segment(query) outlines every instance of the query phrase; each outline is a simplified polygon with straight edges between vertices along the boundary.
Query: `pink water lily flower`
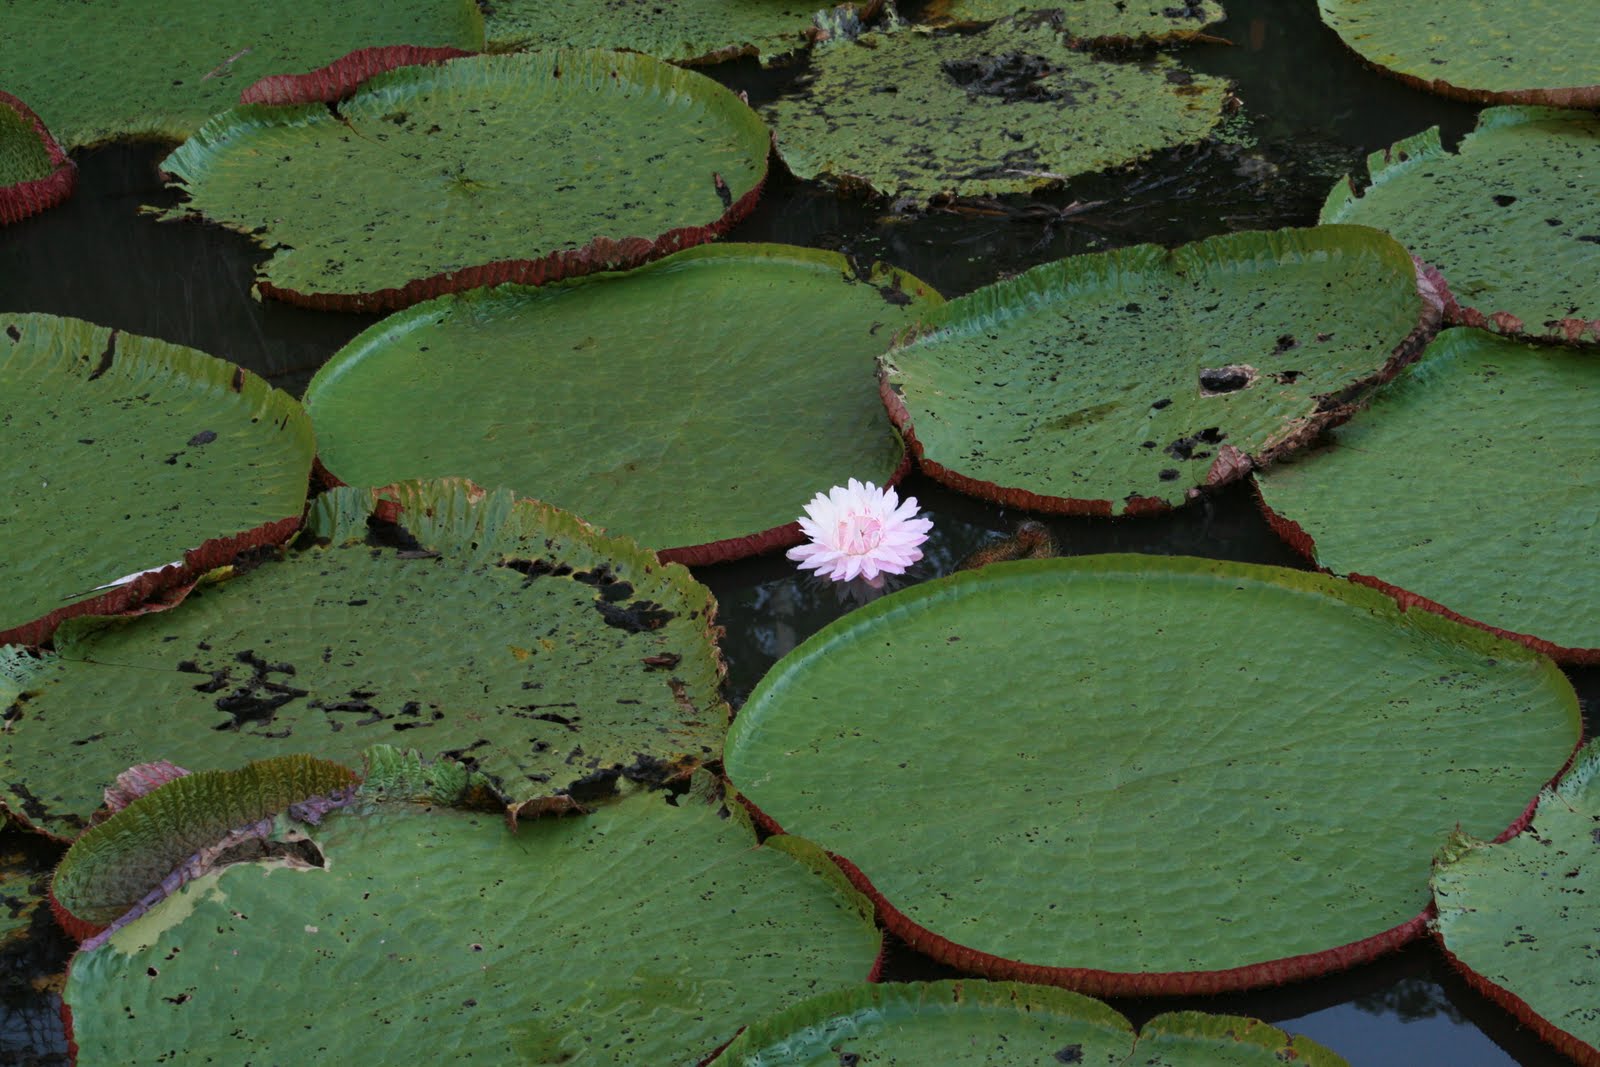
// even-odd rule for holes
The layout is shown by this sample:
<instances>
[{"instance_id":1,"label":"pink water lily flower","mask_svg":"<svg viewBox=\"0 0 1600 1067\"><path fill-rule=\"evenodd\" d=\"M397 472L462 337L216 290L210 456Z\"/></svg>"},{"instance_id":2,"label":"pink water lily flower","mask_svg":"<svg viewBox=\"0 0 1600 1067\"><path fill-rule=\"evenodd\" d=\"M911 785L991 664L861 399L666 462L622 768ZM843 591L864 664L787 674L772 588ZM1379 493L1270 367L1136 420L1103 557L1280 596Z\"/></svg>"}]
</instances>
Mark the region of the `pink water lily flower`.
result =
<instances>
[{"instance_id":1,"label":"pink water lily flower","mask_svg":"<svg viewBox=\"0 0 1600 1067\"><path fill-rule=\"evenodd\" d=\"M927 538L933 522L917 516L917 500L912 496L901 504L895 491L850 479L846 487L835 486L825 494L819 492L805 508L806 514L797 521L810 542L788 550L787 557L805 568L836 581L850 581L860 576L875 585L882 581L882 574L899 574L923 556L919 547Z\"/></svg>"}]
</instances>

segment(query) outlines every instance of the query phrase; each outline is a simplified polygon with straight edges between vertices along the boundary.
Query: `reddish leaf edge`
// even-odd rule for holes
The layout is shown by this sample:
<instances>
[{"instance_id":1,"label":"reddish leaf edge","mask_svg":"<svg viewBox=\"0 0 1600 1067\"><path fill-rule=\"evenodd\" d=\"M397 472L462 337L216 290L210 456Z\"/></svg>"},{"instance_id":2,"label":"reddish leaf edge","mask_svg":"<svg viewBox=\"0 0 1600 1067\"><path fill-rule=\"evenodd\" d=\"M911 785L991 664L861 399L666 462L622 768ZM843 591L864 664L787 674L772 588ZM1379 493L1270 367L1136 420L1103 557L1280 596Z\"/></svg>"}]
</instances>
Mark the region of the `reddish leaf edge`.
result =
<instances>
[{"instance_id":1,"label":"reddish leaf edge","mask_svg":"<svg viewBox=\"0 0 1600 1067\"><path fill-rule=\"evenodd\" d=\"M296 514L267 522L245 531L209 539L196 548L185 550L182 562L144 572L133 580L91 598L63 606L40 618L0 632L0 644L14 644L37 647L49 641L61 623L70 618L85 615L132 617L171 609L183 601L198 579L207 572L230 563L244 553L257 548L286 545L301 527L302 515Z\"/></svg>"},{"instance_id":2,"label":"reddish leaf edge","mask_svg":"<svg viewBox=\"0 0 1600 1067\"><path fill-rule=\"evenodd\" d=\"M1600 318L1588 319L1571 316L1542 322L1545 332L1531 331L1520 317L1505 311L1494 311L1487 314L1476 308L1461 305L1452 292L1444 275L1437 268L1429 267L1437 281L1447 325L1463 325L1486 330L1517 340L1587 346L1600 344Z\"/></svg>"},{"instance_id":3,"label":"reddish leaf edge","mask_svg":"<svg viewBox=\"0 0 1600 1067\"><path fill-rule=\"evenodd\" d=\"M361 83L377 75L403 66L438 65L453 59L475 56L481 53L449 47L424 47L408 45L391 45L357 49L323 66L302 74L283 74L266 76L244 89L239 96L239 104L277 106L320 102L333 103L353 95Z\"/></svg>"},{"instance_id":4,"label":"reddish leaf edge","mask_svg":"<svg viewBox=\"0 0 1600 1067\"><path fill-rule=\"evenodd\" d=\"M48 155L52 168L51 173L45 177L8 186L0 186L0 225L18 222L55 206L69 198L75 190L78 177L78 167L66 154L38 116L22 100L0 89L0 106L8 107L32 127Z\"/></svg>"},{"instance_id":5,"label":"reddish leaf edge","mask_svg":"<svg viewBox=\"0 0 1600 1067\"><path fill-rule=\"evenodd\" d=\"M1379 578L1355 572L1342 576L1352 582L1378 591L1392 598L1403 613L1413 609L1424 610L1522 645L1547 656L1563 666L1600 666L1600 648L1563 646L1534 635L1503 629L1464 615L1438 602ZM1322 573L1337 576L1335 572L1318 562L1314 538L1295 521L1274 511L1267 503L1258 482L1252 479L1250 485L1257 507L1274 533L1297 554Z\"/></svg>"},{"instance_id":6,"label":"reddish leaf edge","mask_svg":"<svg viewBox=\"0 0 1600 1067\"><path fill-rule=\"evenodd\" d=\"M1519 89L1515 90L1486 90L1457 85L1443 79L1429 79L1410 74L1377 63L1353 47L1342 34L1335 31L1335 35L1343 46L1367 67L1416 89L1436 95L1475 104L1548 106L1575 109L1593 109L1600 106L1600 85Z\"/></svg>"},{"instance_id":7,"label":"reddish leaf edge","mask_svg":"<svg viewBox=\"0 0 1600 1067\"><path fill-rule=\"evenodd\" d=\"M1247 991L1322 977L1368 963L1403 947L1427 932L1438 913L1431 899L1417 916L1366 938L1324 950L1220 970L1165 972L1124 972L1031 964L971 949L926 929L895 907L848 857L823 849L855 888L871 900L883 928L920 953L970 974L997 980L1013 980L1062 987L1094 996L1182 996ZM1542 792L1566 774L1584 743L1581 737L1559 770L1535 794L1523 810L1492 842L1501 843L1519 834L1532 822ZM780 823L735 789L734 794L758 827L768 834L786 834Z\"/></svg>"},{"instance_id":8,"label":"reddish leaf edge","mask_svg":"<svg viewBox=\"0 0 1600 1067\"><path fill-rule=\"evenodd\" d=\"M878 366L879 394L889 418L922 471L939 482L963 494L1028 511L1052 514L1097 517L1133 517L1162 515L1306 448L1328 430L1343 424L1358 411L1367 392L1392 380L1402 369L1415 362L1440 329L1446 311L1444 282L1437 271L1413 257L1417 290L1421 305L1417 323L1374 374L1346 385L1338 393L1322 396L1315 412L1296 421L1286 432L1268 440L1254 456L1226 443L1221 446L1202 484L1188 488L1184 500L1175 506L1159 498L1132 493L1123 499L1120 514L1113 500L1052 496L968 476L927 457L925 447L916 435L909 412L901 396L888 379L886 365L881 358ZM916 339L910 330L895 341L889 352Z\"/></svg>"},{"instance_id":9,"label":"reddish leaf edge","mask_svg":"<svg viewBox=\"0 0 1600 1067\"><path fill-rule=\"evenodd\" d=\"M260 294L292 305L321 310L370 313L395 311L448 293L509 283L536 286L600 271L626 271L682 250L717 239L750 214L758 202L770 168L770 151L760 179L718 219L706 225L678 227L653 239L642 237L597 237L581 248L563 250L533 259L504 260L417 279L400 286L363 293L309 293L274 285L260 277L255 285Z\"/></svg>"},{"instance_id":10,"label":"reddish leaf edge","mask_svg":"<svg viewBox=\"0 0 1600 1067\"><path fill-rule=\"evenodd\" d=\"M1449 950L1440 931L1435 927L1432 932L1434 941L1449 963L1471 988L1509 1013L1541 1039L1583 1067L1600 1067L1600 1050L1573 1034L1558 1027L1542 1016L1523 999L1474 970Z\"/></svg>"}]
</instances>

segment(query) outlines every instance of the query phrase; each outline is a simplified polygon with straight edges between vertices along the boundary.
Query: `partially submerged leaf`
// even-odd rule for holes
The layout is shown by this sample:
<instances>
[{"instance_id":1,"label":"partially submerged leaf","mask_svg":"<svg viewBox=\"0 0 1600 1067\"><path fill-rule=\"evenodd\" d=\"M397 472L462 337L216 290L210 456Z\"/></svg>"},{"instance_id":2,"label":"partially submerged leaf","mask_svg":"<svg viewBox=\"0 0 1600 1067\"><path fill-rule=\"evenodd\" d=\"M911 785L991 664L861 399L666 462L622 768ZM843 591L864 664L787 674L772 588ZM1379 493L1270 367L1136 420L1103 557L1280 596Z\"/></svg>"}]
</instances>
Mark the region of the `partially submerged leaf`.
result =
<instances>
[{"instance_id":1,"label":"partially submerged leaf","mask_svg":"<svg viewBox=\"0 0 1600 1067\"><path fill-rule=\"evenodd\" d=\"M569 0L496 0L485 19L489 45L502 49L597 48L637 51L678 63L715 63L745 55L756 55L765 63L809 46L813 9L827 7L829 0L743 0L733 5L724 0L673 0L667 3L641 4L631 0L588 0L577 13Z\"/></svg>"},{"instance_id":2,"label":"partially submerged leaf","mask_svg":"<svg viewBox=\"0 0 1600 1067\"><path fill-rule=\"evenodd\" d=\"M1600 595L1600 441L1594 414L1600 401L1600 361L1591 353L1514 342L1463 327L1443 332L1417 363L1373 397L1370 407L1331 433L1329 446L1263 472L1256 483L1276 529L1302 553L1336 572L1360 576L1517 640L1568 662L1600 662L1600 624L1593 607Z\"/></svg>"},{"instance_id":3,"label":"partially submerged leaf","mask_svg":"<svg viewBox=\"0 0 1600 1067\"><path fill-rule=\"evenodd\" d=\"M240 368L189 348L52 315L0 313L0 482L7 486L0 507L0 642L41 643L68 615L117 612L230 561L242 550L286 541L298 526L315 449L311 423L297 401Z\"/></svg>"},{"instance_id":4,"label":"partially submerged leaf","mask_svg":"<svg viewBox=\"0 0 1600 1067\"><path fill-rule=\"evenodd\" d=\"M1517 1016L1521 1022L1581 1064L1600 1064L1600 977L1595 968L1596 930L1600 928L1600 894L1593 890L1600 877L1600 743L1590 742L1564 778L1541 796L1530 827L1523 834L1497 845L1458 840L1440 858L1432 879L1438 914L1435 930L1447 953L1475 988Z\"/></svg>"},{"instance_id":5,"label":"partially submerged leaf","mask_svg":"<svg viewBox=\"0 0 1600 1067\"><path fill-rule=\"evenodd\" d=\"M1413 260L1392 238L1361 226L1220 235L1172 250L1146 244L1046 264L948 303L928 314L922 336L882 358L883 400L927 472L958 489L1011 505L1046 511L1107 514L1161 511L1244 475L1252 465L1296 449L1351 412L1348 400L1413 357L1437 325L1437 309L1419 293Z\"/></svg>"},{"instance_id":6,"label":"partially submerged leaf","mask_svg":"<svg viewBox=\"0 0 1600 1067\"><path fill-rule=\"evenodd\" d=\"M920 280L880 264L862 267L838 253L776 245L712 245L686 251L639 270L537 289L509 287L444 297L390 317L356 338L318 372L305 397L321 434L321 459L335 476L354 485L381 485L403 478L458 474L546 501L664 552L664 558L699 563L741 556L800 540L793 518L810 493L853 477L889 484L902 466L905 451L886 421L872 381L873 357L942 299Z\"/></svg>"},{"instance_id":7,"label":"partially submerged leaf","mask_svg":"<svg viewBox=\"0 0 1600 1067\"><path fill-rule=\"evenodd\" d=\"M1571 342L1600 343L1600 198L1595 195L1593 176L1600 167L1600 115L1530 107L1500 107L1483 110L1476 128L1452 154L1442 147L1436 127L1368 156L1369 183L1362 188L1349 178L1333 186L1320 216L1324 223L1350 222L1384 229L1443 274L1448 286L1445 309L1451 320L1516 336Z\"/></svg>"},{"instance_id":8,"label":"partially submerged leaf","mask_svg":"<svg viewBox=\"0 0 1600 1067\"><path fill-rule=\"evenodd\" d=\"M6 0L0 37L0 71L4 72L4 88L28 100L68 148L125 136L150 136L178 140L192 133L207 117L233 104L242 88L264 75L313 68L360 47L400 43L482 48L484 23L474 0L426 0L401 6L382 0L350 0L312 7L286 3L219 4L209 0L90 0L65 4L50 0Z\"/></svg>"},{"instance_id":9,"label":"partially submerged leaf","mask_svg":"<svg viewBox=\"0 0 1600 1067\"><path fill-rule=\"evenodd\" d=\"M465 1048L487 1063L696 1065L748 1021L804 997L862 982L881 947L868 907L814 846L782 837L757 845L748 828L703 789L675 799L654 793L604 805L589 817L531 822L512 835L495 816L387 803L333 811L311 835L327 862L322 867L274 871L255 864L238 864L189 885L113 935L108 945L75 957L65 993L81 1062L143 1062L164 1055L185 1062L454 1062Z\"/></svg>"},{"instance_id":10,"label":"partially submerged leaf","mask_svg":"<svg viewBox=\"0 0 1600 1067\"><path fill-rule=\"evenodd\" d=\"M620 777L657 784L681 778L715 749L728 714L718 692L721 666L712 640L714 603L707 589L628 540L605 538L563 511L454 483L395 488L385 511L400 513L402 529L379 522L373 543L363 540L376 505L371 492L342 489L319 498L309 532L325 540L191 594L179 609L101 629L71 624L56 635L59 654L0 672L9 710L0 799L36 827L59 836L86 824L104 789L126 767L161 757L199 772L289 752L309 752L354 766L370 744L399 741L432 757L453 757L489 778L505 807L572 790L606 793Z\"/></svg>"},{"instance_id":11,"label":"partially submerged leaf","mask_svg":"<svg viewBox=\"0 0 1600 1067\"><path fill-rule=\"evenodd\" d=\"M799 178L821 178L886 195L924 200L943 194L962 196L1026 191L1058 184L1072 176L1132 162L1161 149L1203 139L1220 120L1227 82L1190 72L1164 57L1144 64L1108 62L1071 49L1050 22L1006 20L976 34L946 34L917 30L874 34L819 50L812 58L809 80L762 111L774 127L778 153Z\"/></svg>"},{"instance_id":12,"label":"partially submerged leaf","mask_svg":"<svg viewBox=\"0 0 1600 1067\"><path fill-rule=\"evenodd\" d=\"M1279 983L1362 963L1422 933L1430 852L1456 825L1490 838L1513 824L1575 749L1583 724L1572 686L1546 657L1425 612L1404 613L1383 594L1319 574L1180 557L1092 556L1001 564L956 574L884 597L822 629L767 673L731 725L724 754L727 775L771 823L827 847L878 906L885 924L915 948L970 972L1120 994L1209 992Z\"/></svg>"},{"instance_id":13,"label":"partially submerged leaf","mask_svg":"<svg viewBox=\"0 0 1600 1067\"><path fill-rule=\"evenodd\" d=\"M42 211L68 198L76 185L77 169L39 119L25 103L8 93L0 90L0 225L16 222Z\"/></svg>"},{"instance_id":14,"label":"partially submerged leaf","mask_svg":"<svg viewBox=\"0 0 1600 1067\"><path fill-rule=\"evenodd\" d=\"M78 837L57 868L51 886L52 904L65 929L81 939L101 930L155 893L158 898L175 891L180 883L207 873L218 859L215 849L236 831L289 810L291 806L353 789L358 779L344 766L300 755L263 759L238 770L202 772L178 777L138 799Z\"/></svg>"},{"instance_id":15,"label":"partially submerged leaf","mask_svg":"<svg viewBox=\"0 0 1600 1067\"><path fill-rule=\"evenodd\" d=\"M1416 87L1475 103L1545 104L1566 107L1592 107L1600 103L1600 69L1596 65L1592 30L1595 13L1591 0L1317 0L1322 19L1354 51L1372 65Z\"/></svg>"},{"instance_id":16,"label":"partially submerged leaf","mask_svg":"<svg viewBox=\"0 0 1600 1067\"><path fill-rule=\"evenodd\" d=\"M765 176L770 136L758 118L733 93L709 79L642 55L605 52L555 52L471 57L380 73L331 108L321 102L279 107L243 106L217 116L163 162L163 168L185 185L191 200L166 214L170 218L201 216L252 234L273 252L258 283L263 293L311 306L347 310L393 309L447 292L510 281L536 283L599 270L622 269L718 236L753 207ZM331 95L346 96L345 78L328 77Z\"/></svg>"}]
</instances>

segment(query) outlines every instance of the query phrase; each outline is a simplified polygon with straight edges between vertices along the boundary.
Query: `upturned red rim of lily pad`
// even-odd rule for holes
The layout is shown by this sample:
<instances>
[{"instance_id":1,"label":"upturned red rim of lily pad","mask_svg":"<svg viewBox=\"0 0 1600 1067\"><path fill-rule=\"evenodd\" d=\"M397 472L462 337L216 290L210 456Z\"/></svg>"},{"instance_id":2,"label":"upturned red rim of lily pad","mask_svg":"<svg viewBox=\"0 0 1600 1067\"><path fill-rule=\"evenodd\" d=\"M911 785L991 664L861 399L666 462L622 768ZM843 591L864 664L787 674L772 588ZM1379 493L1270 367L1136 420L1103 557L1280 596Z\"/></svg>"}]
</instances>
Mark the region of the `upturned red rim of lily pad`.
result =
<instances>
[{"instance_id":1,"label":"upturned red rim of lily pad","mask_svg":"<svg viewBox=\"0 0 1600 1067\"><path fill-rule=\"evenodd\" d=\"M912 920L890 902L849 858L824 849L853 886L872 902L882 925L910 947L938 961L982 977L1057 986L1096 996L1181 996L1245 991L1324 976L1375 960L1402 947L1426 933L1437 911L1432 901L1413 918L1363 939L1323 950L1221 970L1165 972L1125 972L1031 964L969 948L932 931ZM770 834L787 833L780 824L742 793L732 791L757 825ZM1497 844L1517 835L1532 822L1540 798L1537 792L1519 816L1492 840ZM1581 739L1547 786L1559 780L1566 772L1582 745Z\"/></svg>"},{"instance_id":2,"label":"upturned red rim of lily pad","mask_svg":"<svg viewBox=\"0 0 1600 1067\"><path fill-rule=\"evenodd\" d=\"M68 199L75 190L78 174L76 165L67 155L38 116L20 99L0 89L0 107L9 108L34 130L49 159L52 169L48 176L0 187L0 225L18 222L48 209Z\"/></svg>"},{"instance_id":3,"label":"upturned red rim of lily pad","mask_svg":"<svg viewBox=\"0 0 1600 1067\"><path fill-rule=\"evenodd\" d=\"M307 293L259 279L256 286L261 295L291 304L321 310L365 312L391 312L448 293L509 283L536 286L575 276L603 271L626 271L687 248L715 240L749 215L760 199L770 168L770 138L768 154L762 161L760 177L746 193L731 202L721 217L707 224L678 227L654 237L630 236L619 238L599 236L580 248L565 249L532 259L501 260L412 280L403 285L362 293ZM319 69L299 75L276 75L261 79L241 93L241 103L275 105L337 102L354 94L367 79L406 66L437 65L481 54L447 47L388 46L359 49ZM721 176L713 176L723 189Z\"/></svg>"},{"instance_id":4,"label":"upturned red rim of lily pad","mask_svg":"<svg viewBox=\"0 0 1600 1067\"><path fill-rule=\"evenodd\" d=\"M1600 648L1574 647L1563 646L1531 634L1507 630L1459 613L1441 603L1373 576L1352 572L1346 576L1352 582L1380 591L1394 599L1402 611L1416 609L1425 610L1531 648L1564 665L1589 666L1600 665ZM1257 507L1274 533L1296 553L1324 574L1336 573L1319 563L1314 539L1299 523L1273 510L1263 496L1258 483L1252 480L1251 488Z\"/></svg>"}]
</instances>

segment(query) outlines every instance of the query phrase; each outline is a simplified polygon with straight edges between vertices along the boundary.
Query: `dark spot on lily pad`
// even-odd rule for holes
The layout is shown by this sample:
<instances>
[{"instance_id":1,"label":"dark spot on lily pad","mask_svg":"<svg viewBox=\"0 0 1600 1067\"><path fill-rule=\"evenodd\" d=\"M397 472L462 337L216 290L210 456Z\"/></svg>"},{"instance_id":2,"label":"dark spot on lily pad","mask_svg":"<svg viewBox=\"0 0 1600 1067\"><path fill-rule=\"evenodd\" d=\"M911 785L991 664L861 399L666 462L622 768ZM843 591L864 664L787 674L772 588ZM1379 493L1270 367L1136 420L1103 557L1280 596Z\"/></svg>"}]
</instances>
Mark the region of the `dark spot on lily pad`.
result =
<instances>
[{"instance_id":1,"label":"dark spot on lily pad","mask_svg":"<svg viewBox=\"0 0 1600 1067\"><path fill-rule=\"evenodd\" d=\"M216 440L218 435L215 431L207 429L197 433L190 438L187 443L190 446L202 446L210 443Z\"/></svg>"}]
</instances>

